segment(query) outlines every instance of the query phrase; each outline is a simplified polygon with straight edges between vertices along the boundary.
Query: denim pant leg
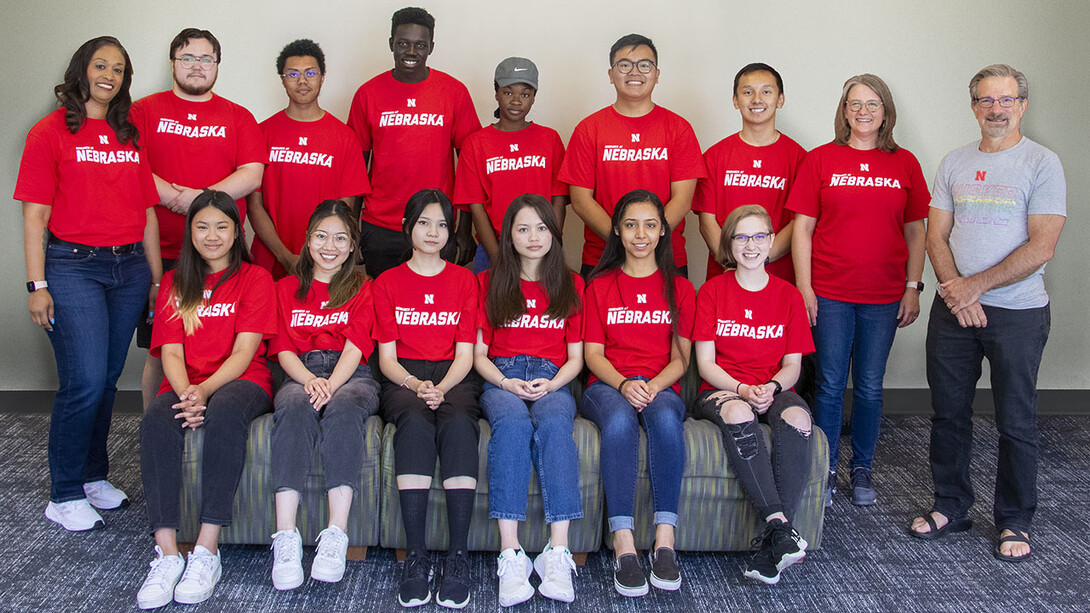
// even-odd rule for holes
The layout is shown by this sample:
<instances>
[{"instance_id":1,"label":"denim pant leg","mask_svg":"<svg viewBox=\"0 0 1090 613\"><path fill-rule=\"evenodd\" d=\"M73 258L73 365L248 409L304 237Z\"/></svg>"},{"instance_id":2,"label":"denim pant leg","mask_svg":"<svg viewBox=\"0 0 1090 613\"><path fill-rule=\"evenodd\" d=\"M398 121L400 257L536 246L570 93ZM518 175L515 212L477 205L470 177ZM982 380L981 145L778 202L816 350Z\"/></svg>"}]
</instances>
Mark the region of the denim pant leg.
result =
<instances>
[{"instance_id":1,"label":"denim pant leg","mask_svg":"<svg viewBox=\"0 0 1090 613\"><path fill-rule=\"evenodd\" d=\"M583 518L579 486L579 472L578 453L574 441L574 419L576 412L576 403L566 387L548 393L531 405L531 416L535 425L531 449L532 455L541 486L546 524Z\"/></svg>"},{"instance_id":2,"label":"denim pant leg","mask_svg":"<svg viewBox=\"0 0 1090 613\"><path fill-rule=\"evenodd\" d=\"M124 255L65 249L49 244L46 254L45 276L54 302L54 330L48 333L56 359L59 383L52 410L48 448L51 482L50 499L57 503L85 498L83 483L104 478L109 474L106 447L117 379L123 367L136 321L146 306L150 277L142 250Z\"/></svg>"},{"instance_id":3,"label":"denim pant leg","mask_svg":"<svg viewBox=\"0 0 1090 613\"><path fill-rule=\"evenodd\" d=\"M232 520L232 506L245 461L247 442L251 421L270 410L270 398L260 386L252 381L236 379L220 387L208 400L202 427L206 429L203 443L200 523L229 526Z\"/></svg>"},{"instance_id":4,"label":"denim pant leg","mask_svg":"<svg viewBox=\"0 0 1090 613\"><path fill-rule=\"evenodd\" d=\"M1048 305L1038 309L1013 310L984 306L989 325L984 329L984 351L991 369L991 381L995 402L996 425L999 435L997 477L993 512L995 525L999 529L1011 529L1029 532L1037 504L1037 474L1038 442L1036 412L1038 395L1037 388L1038 371L1050 328L1050 310Z\"/></svg>"},{"instance_id":5,"label":"denim pant leg","mask_svg":"<svg viewBox=\"0 0 1090 613\"><path fill-rule=\"evenodd\" d=\"M772 452L771 457L774 478L783 510L790 522L793 518L807 484L811 462L812 419L805 401L798 395L790 391L785 391L776 396L765 416L771 431ZM793 406L805 412L811 421L811 429L807 432L800 431L783 419L783 413Z\"/></svg>"},{"instance_id":6,"label":"denim pant leg","mask_svg":"<svg viewBox=\"0 0 1090 613\"><path fill-rule=\"evenodd\" d=\"M310 473L313 454L319 435L319 414L309 402L309 396L305 391L303 385L288 377L275 395L274 404L274 424L271 436L271 463L272 481L275 492L289 490L300 492L304 491L306 478Z\"/></svg>"},{"instance_id":7,"label":"denim pant leg","mask_svg":"<svg viewBox=\"0 0 1090 613\"><path fill-rule=\"evenodd\" d=\"M818 425L827 435L829 443L829 471L836 471L839 454L839 444L843 415L843 397L847 382L855 333L854 310L852 304L817 296L818 309L817 322L812 329L817 355L815 390L815 418Z\"/></svg>"},{"instance_id":8,"label":"denim pant leg","mask_svg":"<svg viewBox=\"0 0 1090 613\"><path fill-rule=\"evenodd\" d=\"M852 409L852 442L853 456L849 468L871 468L881 426L883 385L886 366L897 328L897 314L900 302L886 304L855 304L855 330L852 357L853 402Z\"/></svg>"},{"instance_id":9,"label":"denim pant leg","mask_svg":"<svg viewBox=\"0 0 1090 613\"><path fill-rule=\"evenodd\" d=\"M358 482L362 465L365 442L365 421L378 410L378 385L371 376L368 364L360 364L353 376L338 389L322 410L320 424L322 434L320 447L326 490L346 485L354 488Z\"/></svg>"},{"instance_id":10,"label":"denim pant leg","mask_svg":"<svg viewBox=\"0 0 1090 613\"><path fill-rule=\"evenodd\" d=\"M610 531L633 528L633 513L638 463L639 419L635 408L615 389L597 380L586 389L582 409L584 416L596 424L600 432L600 473L604 485Z\"/></svg>"},{"instance_id":11,"label":"denim pant leg","mask_svg":"<svg viewBox=\"0 0 1090 613\"><path fill-rule=\"evenodd\" d=\"M151 531L162 528L179 529L180 495L182 484L182 460L186 430L182 428L182 420L174 418L177 412L172 406L180 401L174 391L166 391L157 396L143 415L140 426L141 476Z\"/></svg>"},{"instance_id":12,"label":"denim pant leg","mask_svg":"<svg viewBox=\"0 0 1090 613\"><path fill-rule=\"evenodd\" d=\"M962 328L940 298L936 297L929 314L926 342L926 373L931 395L932 411L929 458L935 493L933 509L951 518L965 517L974 503L974 495L970 477L970 467L972 443L972 407L976 386L982 372L983 348L978 328Z\"/></svg>"},{"instance_id":13,"label":"denim pant leg","mask_svg":"<svg viewBox=\"0 0 1090 613\"><path fill-rule=\"evenodd\" d=\"M681 485L686 459L683 425L686 411L684 403L674 389L668 388L659 392L639 415L647 434L647 455L654 509L654 524L666 524L676 527Z\"/></svg>"},{"instance_id":14,"label":"denim pant leg","mask_svg":"<svg viewBox=\"0 0 1090 613\"><path fill-rule=\"evenodd\" d=\"M527 403L513 394L488 383L481 397L481 408L488 419L492 429L488 450L489 510L489 519L504 519L522 521L526 520L527 495L532 467L530 448L534 429Z\"/></svg>"}]
</instances>

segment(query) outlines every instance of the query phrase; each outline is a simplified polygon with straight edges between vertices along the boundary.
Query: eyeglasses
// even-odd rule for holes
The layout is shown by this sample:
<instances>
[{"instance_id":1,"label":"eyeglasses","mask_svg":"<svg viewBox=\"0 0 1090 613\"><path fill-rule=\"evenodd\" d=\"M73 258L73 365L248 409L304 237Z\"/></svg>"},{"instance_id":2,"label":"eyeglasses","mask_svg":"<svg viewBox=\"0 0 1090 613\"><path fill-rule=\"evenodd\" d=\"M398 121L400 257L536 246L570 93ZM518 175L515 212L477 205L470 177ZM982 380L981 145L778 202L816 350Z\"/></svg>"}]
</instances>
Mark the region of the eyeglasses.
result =
<instances>
[{"instance_id":1,"label":"eyeglasses","mask_svg":"<svg viewBox=\"0 0 1090 613\"><path fill-rule=\"evenodd\" d=\"M348 247L350 243L350 239L347 233L328 234L328 233L322 231L316 231L311 234L310 239L311 242L316 245L325 245L329 239L332 238L334 246L339 249L344 249Z\"/></svg>"},{"instance_id":2,"label":"eyeglasses","mask_svg":"<svg viewBox=\"0 0 1090 613\"><path fill-rule=\"evenodd\" d=\"M646 59L635 62L626 59L622 59L614 63L612 67L616 68L621 74L629 74L634 67L642 74L649 74L656 66L654 62Z\"/></svg>"},{"instance_id":3,"label":"eyeglasses","mask_svg":"<svg viewBox=\"0 0 1090 613\"><path fill-rule=\"evenodd\" d=\"M751 240L756 244L760 246L766 245L769 241L772 235L769 233L757 233L752 235L738 234L732 235L731 238L736 246L744 246Z\"/></svg>"},{"instance_id":4,"label":"eyeglasses","mask_svg":"<svg viewBox=\"0 0 1090 613\"><path fill-rule=\"evenodd\" d=\"M995 98L988 97L974 98L973 102L981 108L986 109L992 108L995 103L998 103L1001 108L1011 108L1016 101L1022 100L1021 96L1014 97L1006 96L1007 97Z\"/></svg>"},{"instance_id":5,"label":"eyeglasses","mask_svg":"<svg viewBox=\"0 0 1090 613\"><path fill-rule=\"evenodd\" d=\"M864 107L869 111L873 113L879 111L883 106L883 102L876 100L871 100L865 101L853 100L846 102L846 106L853 112L859 113Z\"/></svg>"},{"instance_id":6,"label":"eyeglasses","mask_svg":"<svg viewBox=\"0 0 1090 613\"><path fill-rule=\"evenodd\" d=\"M214 65L220 63L213 56L205 56L197 57L186 55L185 56L177 57L172 60L179 62L185 68L190 69L188 68L198 67L207 70L211 69Z\"/></svg>"},{"instance_id":7,"label":"eyeglasses","mask_svg":"<svg viewBox=\"0 0 1090 613\"><path fill-rule=\"evenodd\" d=\"M308 79L315 79L321 74L318 69L311 68L304 71L294 70L288 70L280 76L287 79L297 80L301 77L305 77Z\"/></svg>"}]
</instances>

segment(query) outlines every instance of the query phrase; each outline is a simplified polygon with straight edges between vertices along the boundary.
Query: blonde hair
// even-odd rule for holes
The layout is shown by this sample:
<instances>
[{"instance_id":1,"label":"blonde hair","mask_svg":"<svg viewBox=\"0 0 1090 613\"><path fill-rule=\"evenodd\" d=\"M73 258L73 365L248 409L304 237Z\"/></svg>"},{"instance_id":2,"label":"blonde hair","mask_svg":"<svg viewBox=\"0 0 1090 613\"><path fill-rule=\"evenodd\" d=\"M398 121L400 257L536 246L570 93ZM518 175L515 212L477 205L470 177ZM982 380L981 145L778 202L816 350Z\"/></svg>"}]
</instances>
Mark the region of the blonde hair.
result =
<instances>
[{"instance_id":1,"label":"blonde hair","mask_svg":"<svg viewBox=\"0 0 1090 613\"><path fill-rule=\"evenodd\" d=\"M890 153L896 152L900 148L894 140L893 135L893 130L896 123L896 110L891 91L885 82L878 76L867 73L850 77L844 84L840 101L837 107L834 123L835 138L834 143L838 145L848 145L851 134L851 128L845 114L848 95L853 87L857 85L862 85L870 88L877 94L883 105L883 120L878 131L877 148Z\"/></svg>"}]
</instances>

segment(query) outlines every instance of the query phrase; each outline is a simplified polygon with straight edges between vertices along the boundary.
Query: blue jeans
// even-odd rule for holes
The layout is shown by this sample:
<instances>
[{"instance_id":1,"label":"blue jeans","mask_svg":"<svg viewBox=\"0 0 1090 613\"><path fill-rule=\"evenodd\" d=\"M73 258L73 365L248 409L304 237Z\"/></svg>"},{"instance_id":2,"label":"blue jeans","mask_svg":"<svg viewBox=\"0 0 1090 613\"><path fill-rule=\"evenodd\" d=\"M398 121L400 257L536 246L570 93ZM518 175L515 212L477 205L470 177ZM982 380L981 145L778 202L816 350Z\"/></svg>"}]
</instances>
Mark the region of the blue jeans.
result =
<instances>
[{"instance_id":1,"label":"blue jeans","mask_svg":"<svg viewBox=\"0 0 1090 613\"><path fill-rule=\"evenodd\" d=\"M843 411L843 397L850 367L853 383L852 426L852 456L850 468L871 468L881 425L883 382L887 361L897 328L899 301L887 304L863 304L838 301L818 296L817 324L813 329L817 355L815 398L815 422L827 435L829 440L830 470L836 470Z\"/></svg>"},{"instance_id":2,"label":"blue jeans","mask_svg":"<svg viewBox=\"0 0 1090 613\"><path fill-rule=\"evenodd\" d=\"M490 259L483 245L478 244L475 253L473 263L473 269L474 273L479 273L489 269L491 266Z\"/></svg>"},{"instance_id":3,"label":"blue jeans","mask_svg":"<svg viewBox=\"0 0 1090 613\"><path fill-rule=\"evenodd\" d=\"M951 518L965 517L975 501L970 476L972 433L972 404L983 358L989 360L997 429L999 433L998 462L993 513L996 528L1029 531L1037 502L1036 488L1038 445L1036 418L1038 369L1050 329L1050 310L1048 306L1034 309L1014 310L983 306L988 322L984 328L962 328L940 299L936 299L930 313L926 345L928 382L931 389L933 411L930 445L930 461L935 490L934 509Z\"/></svg>"},{"instance_id":4,"label":"blue jeans","mask_svg":"<svg viewBox=\"0 0 1090 613\"><path fill-rule=\"evenodd\" d=\"M486 381L481 398L481 406L492 427L488 453L489 495L490 518L525 521L528 490L532 468L536 469L541 486L546 523L583 518L578 479L578 456L573 437L573 422L576 412L575 401L566 387L552 391L536 401L528 402ZM504 376L529 381L538 378L552 379L559 369L551 360L522 355L496 358L493 362Z\"/></svg>"},{"instance_id":5,"label":"blue jeans","mask_svg":"<svg viewBox=\"0 0 1090 613\"><path fill-rule=\"evenodd\" d=\"M633 514L638 464L639 423L643 424L647 437L647 458L654 509L654 523L676 526L681 484L686 458L683 430L686 409L681 397L670 388L660 391L649 405L639 412L615 389L597 380L584 393L583 414L598 426L601 438L600 466L608 510L609 530L634 529Z\"/></svg>"},{"instance_id":6,"label":"blue jeans","mask_svg":"<svg viewBox=\"0 0 1090 613\"><path fill-rule=\"evenodd\" d=\"M60 503L85 498L83 483L106 479L108 474L107 441L118 378L122 371L137 322L146 311L151 277L142 247L138 246L129 254L115 255L107 249L76 249L47 243L45 255L45 279L54 302L54 325L48 335L55 354L59 383L52 410L48 446L51 483L50 500Z\"/></svg>"}]
</instances>

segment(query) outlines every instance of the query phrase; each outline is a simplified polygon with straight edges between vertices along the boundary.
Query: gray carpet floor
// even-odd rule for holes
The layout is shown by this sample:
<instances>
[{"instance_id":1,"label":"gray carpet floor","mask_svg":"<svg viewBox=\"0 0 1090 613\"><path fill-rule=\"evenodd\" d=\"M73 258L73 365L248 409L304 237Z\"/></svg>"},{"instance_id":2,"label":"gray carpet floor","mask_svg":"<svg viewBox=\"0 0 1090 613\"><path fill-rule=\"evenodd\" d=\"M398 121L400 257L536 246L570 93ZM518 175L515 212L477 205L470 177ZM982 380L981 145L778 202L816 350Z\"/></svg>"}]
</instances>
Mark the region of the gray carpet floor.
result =
<instances>
[{"instance_id":1,"label":"gray carpet floor","mask_svg":"<svg viewBox=\"0 0 1090 613\"><path fill-rule=\"evenodd\" d=\"M612 590L610 556L605 551L590 555L575 580L577 601L569 606L536 596L512 611L854 611L984 612L989 611L1090 611L1090 512L1090 417L1041 417L1039 504L1033 537L1034 559L1018 565L994 561L990 552L995 536L990 514L996 451L995 423L983 417L976 420L974 480L979 496L971 515L974 529L932 544L907 537L904 530L912 515L929 508L931 486L926 461L929 422L923 417L886 417L876 459L875 483L880 497L875 508L855 508L841 492L826 516L823 548L786 571L778 586L766 586L742 578L745 554L681 554L684 582L678 593L653 592L643 599L625 599ZM135 611L135 594L153 555L139 477L138 415L117 414L111 438L114 483L128 492L134 504L127 509L104 513L107 529L71 535L42 517L48 494L46 455L48 415L0 413L0 562L0 611ZM268 578L272 555L266 547L223 547L224 576L211 600L197 607L167 606L167 611L395 611L399 568L392 551L372 548L366 561L351 563L342 584L330 585L309 581L292 593L275 592ZM472 554L473 575L476 585L468 611L498 611L494 554ZM314 550L306 549L303 568L308 568ZM851 454L843 439L841 457Z\"/></svg>"}]
</instances>

